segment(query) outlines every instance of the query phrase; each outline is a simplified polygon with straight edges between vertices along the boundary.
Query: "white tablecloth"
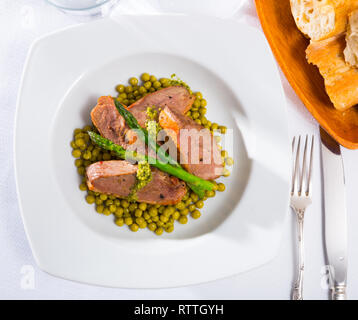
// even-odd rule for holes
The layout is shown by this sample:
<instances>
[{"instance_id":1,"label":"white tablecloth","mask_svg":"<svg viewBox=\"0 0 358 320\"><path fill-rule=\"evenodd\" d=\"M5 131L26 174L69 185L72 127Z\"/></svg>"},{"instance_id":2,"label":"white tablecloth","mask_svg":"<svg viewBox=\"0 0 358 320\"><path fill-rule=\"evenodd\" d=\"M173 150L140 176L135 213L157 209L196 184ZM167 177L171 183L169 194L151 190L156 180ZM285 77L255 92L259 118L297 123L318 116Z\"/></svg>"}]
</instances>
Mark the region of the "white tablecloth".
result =
<instances>
[{"instance_id":1,"label":"white tablecloth","mask_svg":"<svg viewBox=\"0 0 358 320\"><path fill-rule=\"evenodd\" d=\"M81 284L53 277L40 270L36 265L26 238L18 207L15 186L13 158L13 135L16 98L25 58L32 41L39 36L66 26L78 23L79 19L65 14L47 4L41 0L2 0L0 6L0 187L0 298L7 299L199 299L288 299L295 272L296 242L294 216L288 209L286 225L281 247L276 258L266 265L246 273L225 279L204 284L180 288L148 290L120 289L103 288ZM156 13L160 11L186 13L200 13L211 14L223 17L234 17L260 29L254 5L252 0L121 0L114 14L129 13ZM326 282L324 257L323 253L321 195L321 177L318 152L316 152L314 177L314 202L307 212L305 221L306 253L305 287L304 294L306 299L327 299L328 293ZM350 298L358 299L358 253L354 246L358 243L358 206L357 201L358 179L358 151L344 150L343 154L346 173L347 195L349 222L349 256L348 293ZM318 126L282 76L283 87L286 94L291 134L314 133L318 138ZM34 192L34 197L42 197ZM235 29L231 35L235 38ZM56 85L55 77L52 84Z\"/></svg>"}]
</instances>

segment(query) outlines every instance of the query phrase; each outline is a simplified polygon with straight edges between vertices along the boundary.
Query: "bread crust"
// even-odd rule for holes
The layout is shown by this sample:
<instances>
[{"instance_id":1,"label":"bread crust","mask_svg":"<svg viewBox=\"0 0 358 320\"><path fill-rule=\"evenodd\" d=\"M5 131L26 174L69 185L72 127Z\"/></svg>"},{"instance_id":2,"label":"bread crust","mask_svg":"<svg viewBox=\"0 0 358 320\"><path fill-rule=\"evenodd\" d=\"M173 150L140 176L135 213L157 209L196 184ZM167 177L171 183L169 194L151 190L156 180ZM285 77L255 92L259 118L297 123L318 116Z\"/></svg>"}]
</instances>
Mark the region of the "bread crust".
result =
<instances>
[{"instance_id":1,"label":"bread crust","mask_svg":"<svg viewBox=\"0 0 358 320\"><path fill-rule=\"evenodd\" d=\"M349 14L348 21L348 23L346 35L346 47L344 51L345 60L349 65L354 67L358 67L358 10L355 10Z\"/></svg>"},{"instance_id":2,"label":"bread crust","mask_svg":"<svg viewBox=\"0 0 358 320\"><path fill-rule=\"evenodd\" d=\"M346 44L345 39L345 35L342 34L335 37L325 40L317 42L312 41L306 50L306 55L308 62L317 66L325 82L326 91L330 98L336 109L343 111L357 104L358 104L358 69L350 67L345 61L343 52Z\"/></svg>"},{"instance_id":3,"label":"bread crust","mask_svg":"<svg viewBox=\"0 0 358 320\"><path fill-rule=\"evenodd\" d=\"M299 30L312 40L317 41L327 39L345 32L347 27L348 15L353 10L358 9L358 0L290 0L292 14Z\"/></svg>"}]
</instances>

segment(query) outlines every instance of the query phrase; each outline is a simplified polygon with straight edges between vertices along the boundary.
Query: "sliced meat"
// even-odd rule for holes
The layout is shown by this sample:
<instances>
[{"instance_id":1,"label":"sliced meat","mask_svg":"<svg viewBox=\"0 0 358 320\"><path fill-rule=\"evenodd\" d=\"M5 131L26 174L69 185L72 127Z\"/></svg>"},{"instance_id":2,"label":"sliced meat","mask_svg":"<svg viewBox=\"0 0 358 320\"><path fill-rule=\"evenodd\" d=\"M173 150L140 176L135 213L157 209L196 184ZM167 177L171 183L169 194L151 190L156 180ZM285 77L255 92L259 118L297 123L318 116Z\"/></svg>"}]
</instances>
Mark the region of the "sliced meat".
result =
<instances>
[{"instance_id":1,"label":"sliced meat","mask_svg":"<svg viewBox=\"0 0 358 320\"><path fill-rule=\"evenodd\" d=\"M171 86L157 91L147 95L134 103L127 108L134 115L138 122L142 127L145 127L145 122L147 118L147 114L146 112L148 107L152 107L158 110L159 108L163 109L167 106L178 111L183 114L187 112L191 107L195 99L195 97L189 93L187 89L181 86Z\"/></svg>"},{"instance_id":2,"label":"sliced meat","mask_svg":"<svg viewBox=\"0 0 358 320\"><path fill-rule=\"evenodd\" d=\"M223 165L220 152L213 136L209 130L198 124L190 118L182 114L176 110L165 107L160 113L159 118L159 122L161 126L171 138L176 145L180 154L180 164L189 172L203 179L210 180L215 179L222 175L223 171Z\"/></svg>"},{"instance_id":3,"label":"sliced meat","mask_svg":"<svg viewBox=\"0 0 358 320\"><path fill-rule=\"evenodd\" d=\"M128 127L123 117L119 113L115 106L112 96L101 96L98 100L97 105L92 109L91 114L91 118L93 123L96 127L102 136L127 149L136 139L135 133Z\"/></svg>"},{"instance_id":4,"label":"sliced meat","mask_svg":"<svg viewBox=\"0 0 358 320\"><path fill-rule=\"evenodd\" d=\"M133 165L126 161L118 160L114 160L110 161L102 161L91 164L86 170L88 188L93 191L117 196L118 197L124 198L129 196L132 188L136 182L137 165ZM137 192L137 201L153 204L169 205L179 203L186 192L186 188L185 183L176 178L165 173L155 168L151 168L152 172L152 180L145 186Z\"/></svg>"}]
</instances>

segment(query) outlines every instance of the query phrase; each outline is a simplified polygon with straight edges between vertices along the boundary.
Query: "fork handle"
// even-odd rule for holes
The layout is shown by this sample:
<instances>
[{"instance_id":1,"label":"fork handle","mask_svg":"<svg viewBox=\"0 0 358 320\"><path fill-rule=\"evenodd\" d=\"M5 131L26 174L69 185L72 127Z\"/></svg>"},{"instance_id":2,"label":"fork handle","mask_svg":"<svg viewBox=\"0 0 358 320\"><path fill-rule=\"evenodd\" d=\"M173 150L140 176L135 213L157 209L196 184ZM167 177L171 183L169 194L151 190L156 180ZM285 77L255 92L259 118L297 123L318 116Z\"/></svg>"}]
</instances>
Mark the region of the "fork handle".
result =
<instances>
[{"instance_id":1,"label":"fork handle","mask_svg":"<svg viewBox=\"0 0 358 320\"><path fill-rule=\"evenodd\" d=\"M304 245L303 230L304 216L305 210L295 210L297 219L298 229L298 243L299 249L298 270L298 275L293 287L292 298L294 300L303 300L303 287L304 265Z\"/></svg>"}]
</instances>

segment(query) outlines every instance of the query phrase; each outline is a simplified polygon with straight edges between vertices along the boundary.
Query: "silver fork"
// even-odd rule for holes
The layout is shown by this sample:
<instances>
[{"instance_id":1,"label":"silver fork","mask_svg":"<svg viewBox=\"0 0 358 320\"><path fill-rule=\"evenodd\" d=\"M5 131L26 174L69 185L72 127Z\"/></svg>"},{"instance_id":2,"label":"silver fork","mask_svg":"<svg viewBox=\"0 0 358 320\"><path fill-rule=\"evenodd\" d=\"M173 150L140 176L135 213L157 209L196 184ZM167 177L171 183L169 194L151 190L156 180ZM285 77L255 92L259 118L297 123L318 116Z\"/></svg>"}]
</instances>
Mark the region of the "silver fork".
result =
<instances>
[{"instance_id":1,"label":"silver fork","mask_svg":"<svg viewBox=\"0 0 358 320\"><path fill-rule=\"evenodd\" d=\"M304 264L304 251L303 230L304 216L306 208L312 203L312 186L311 179L313 154L314 136L311 137L311 145L309 149L308 135L306 135L302 159L300 159L301 141L301 136L293 138L292 144L293 160L292 182L291 191L291 198L290 205L296 214L298 226L299 255L298 264L298 275L293 287L292 298L294 300L303 300L303 286ZM307 166L307 155L309 158L309 162ZM302 170L300 164L300 163L302 163Z\"/></svg>"}]
</instances>

